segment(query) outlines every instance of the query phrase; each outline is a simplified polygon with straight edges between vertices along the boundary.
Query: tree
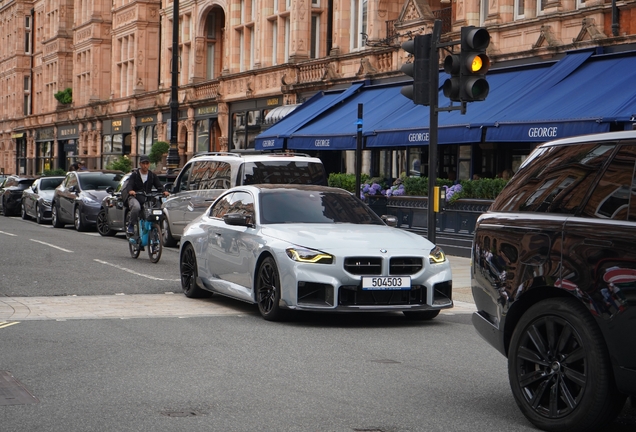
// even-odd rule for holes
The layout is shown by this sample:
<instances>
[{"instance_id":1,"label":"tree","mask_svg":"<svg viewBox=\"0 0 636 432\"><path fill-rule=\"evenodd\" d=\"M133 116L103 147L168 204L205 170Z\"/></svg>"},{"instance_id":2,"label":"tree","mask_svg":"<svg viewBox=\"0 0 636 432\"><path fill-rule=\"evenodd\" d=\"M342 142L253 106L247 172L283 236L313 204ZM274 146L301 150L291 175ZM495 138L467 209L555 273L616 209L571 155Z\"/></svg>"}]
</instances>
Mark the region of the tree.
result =
<instances>
[{"instance_id":1,"label":"tree","mask_svg":"<svg viewBox=\"0 0 636 432\"><path fill-rule=\"evenodd\" d=\"M124 155L111 162L107 164L106 169L111 170L118 170L126 173L132 170L132 161L128 157Z\"/></svg>"},{"instance_id":2,"label":"tree","mask_svg":"<svg viewBox=\"0 0 636 432\"><path fill-rule=\"evenodd\" d=\"M169 152L170 146L169 142L161 141L156 141L152 146L150 151L149 158L151 162L157 164L162 161L162 157Z\"/></svg>"}]
</instances>

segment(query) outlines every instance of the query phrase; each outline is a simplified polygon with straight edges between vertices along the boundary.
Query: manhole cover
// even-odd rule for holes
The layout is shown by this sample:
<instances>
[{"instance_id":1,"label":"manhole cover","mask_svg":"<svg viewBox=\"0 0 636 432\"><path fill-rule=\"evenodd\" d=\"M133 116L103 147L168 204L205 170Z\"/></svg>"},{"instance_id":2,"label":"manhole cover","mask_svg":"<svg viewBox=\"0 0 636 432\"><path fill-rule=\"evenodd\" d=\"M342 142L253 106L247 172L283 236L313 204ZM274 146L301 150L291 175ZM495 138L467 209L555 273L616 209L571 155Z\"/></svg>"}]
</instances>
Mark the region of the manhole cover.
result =
<instances>
[{"instance_id":1,"label":"manhole cover","mask_svg":"<svg viewBox=\"0 0 636 432\"><path fill-rule=\"evenodd\" d=\"M24 385L17 380L7 371L0 371L0 406L18 405L39 403L38 399L29 392L24 386Z\"/></svg>"}]
</instances>

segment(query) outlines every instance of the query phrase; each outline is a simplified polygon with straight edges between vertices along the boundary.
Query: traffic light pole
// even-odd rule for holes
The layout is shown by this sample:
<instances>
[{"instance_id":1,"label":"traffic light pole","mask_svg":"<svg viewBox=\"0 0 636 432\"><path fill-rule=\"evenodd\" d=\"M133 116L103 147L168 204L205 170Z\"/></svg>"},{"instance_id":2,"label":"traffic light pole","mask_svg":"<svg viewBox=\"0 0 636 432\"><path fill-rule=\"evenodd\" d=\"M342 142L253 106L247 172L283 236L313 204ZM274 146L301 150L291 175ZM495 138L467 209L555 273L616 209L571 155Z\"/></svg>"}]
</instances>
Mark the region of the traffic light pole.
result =
<instances>
[{"instance_id":1,"label":"traffic light pole","mask_svg":"<svg viewBox=\"0 0 636 432\"><path fill-rule=\"evenodd\" d=\"M432 243L436 244L436 215L433 205L438 166L438 154L437 150L438 140L438 107L439 85L439 62L438 45L440 40L441 28L441 20L435 20L432 35L430 58L429 92L430 98L430 115L428 156L429 162L428 189L427 230L427 237Z\"/></svg>"}]
</instances>

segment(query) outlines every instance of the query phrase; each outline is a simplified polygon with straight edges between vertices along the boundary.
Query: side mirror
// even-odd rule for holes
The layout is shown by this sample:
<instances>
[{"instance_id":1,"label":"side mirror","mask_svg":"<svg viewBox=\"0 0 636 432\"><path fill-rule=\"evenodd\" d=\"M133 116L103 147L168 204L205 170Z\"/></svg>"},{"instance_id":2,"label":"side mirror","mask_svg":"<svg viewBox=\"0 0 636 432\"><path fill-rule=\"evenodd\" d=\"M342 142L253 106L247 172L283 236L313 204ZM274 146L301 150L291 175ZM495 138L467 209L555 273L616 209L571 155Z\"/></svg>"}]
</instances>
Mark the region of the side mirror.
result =
<instances>
[{"instance_id":1,"label":"side mirror","mask_svg":"<svg viewBox=\"0 0 636 432\"><path fill-rule=\"evenodd\" d=\"M106 192L112 195L114 194L114 188L111 186L109 186L106 190Z\"/></svg>"},{"instance_id":2,"label":"side mirror","mask_svg":"<svg viewBox=\"0 0 636 432\"><path fill-rule=\"evenodd\" d=\"M253 225L251 222L252 217L250 215L246 215L239 213L230 213L223 216L223 221L228 225L238 226L253 227Z\"/></svg>"},{"instance_id":3,"label":"side mirror","mask_svg":"<svg viewBox=\"0 0 636 432\"><path fill-rule=\"evenodd\" d=\"M69 191L73 193L77 193L78 191L76 186L71 186L69 189Z\"/></svg>"},{"instance_id":4,"label":"side mirror","mask_svg":"<svg viewBox=\"0 0 636 432\"><path fill-rule=\"evenodd\" d=\"M172 182L168 182L164 184L164 190L165 190L171 193L175 193L173 191L174 183Z\"/></svg>"},{"instance_id":5,"label":"side mirror","mask_svg":"<svg viewBox=\"0 0 636 432\"><path fill-rule=\"evenodd\" d=\"M382 215L381 218L387 225L393 227L397 227L397 217L392 215Z\"/></svg>"}]
</instances>

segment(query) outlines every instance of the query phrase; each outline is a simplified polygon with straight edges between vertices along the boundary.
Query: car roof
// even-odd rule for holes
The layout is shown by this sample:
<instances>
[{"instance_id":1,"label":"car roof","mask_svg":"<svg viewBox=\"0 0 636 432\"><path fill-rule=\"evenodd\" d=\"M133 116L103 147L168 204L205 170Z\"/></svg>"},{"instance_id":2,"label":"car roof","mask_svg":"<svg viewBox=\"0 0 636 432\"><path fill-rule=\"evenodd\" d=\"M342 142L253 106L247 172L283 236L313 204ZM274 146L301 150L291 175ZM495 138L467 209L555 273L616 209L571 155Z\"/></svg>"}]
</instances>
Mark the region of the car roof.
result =
<instances>
[{"instance_id":1,"label":"car roof","mask_svg":"<svg viewBox=\"0 0 636 432\"><path fill-rule=\"evenodd\" d=\"M266 193L274 191L281 191L285 190L292 191L305 191L326 192L348 194L352 194L344 189L327 186L319 185L297 184L256 184L254 185L250 185L238 186L228 190L245 189L254 189Z\"/></svg>"},{"instance_id":2,"label":"car roof","mask_svg":"<svg viewBox=\"0 0 636 432\"><path fill-rule=\"evenodd\" d=\"M85 175L91 173L115 174L125 174L121 171L117 170L84 170L80 171L71 171L79 175Z\"/></svg>"},{"instance_id":3,"label":"car roof","mask_svg":"<svg viewBox=\"0 0 636 432\"><path fill-rule=\"evenodd\" d=\"M558 145L579 144L600 141L612 141L619 140L636 139L636 130L609 132L585 135L566 138L558 139L553 141L549 141L541 145L541 147L554 146Z\"/></svg>"},{"instance_id":4,"label":"car roof","mask_svg":"<svg viewBox=\"0 0 636 432\"><path fill-rule=\"evenodd\" d=\"M208 152L195 154L191 160L195 160L199 159L206 160L219 160L231 162L234 161L241 161L249 162L269 160L276 161L287 161L291 159L300 159L312 162L321 162L319 158L313 157L303 153L244 153L222 152Z\"/></svg>"}]
</instances>

